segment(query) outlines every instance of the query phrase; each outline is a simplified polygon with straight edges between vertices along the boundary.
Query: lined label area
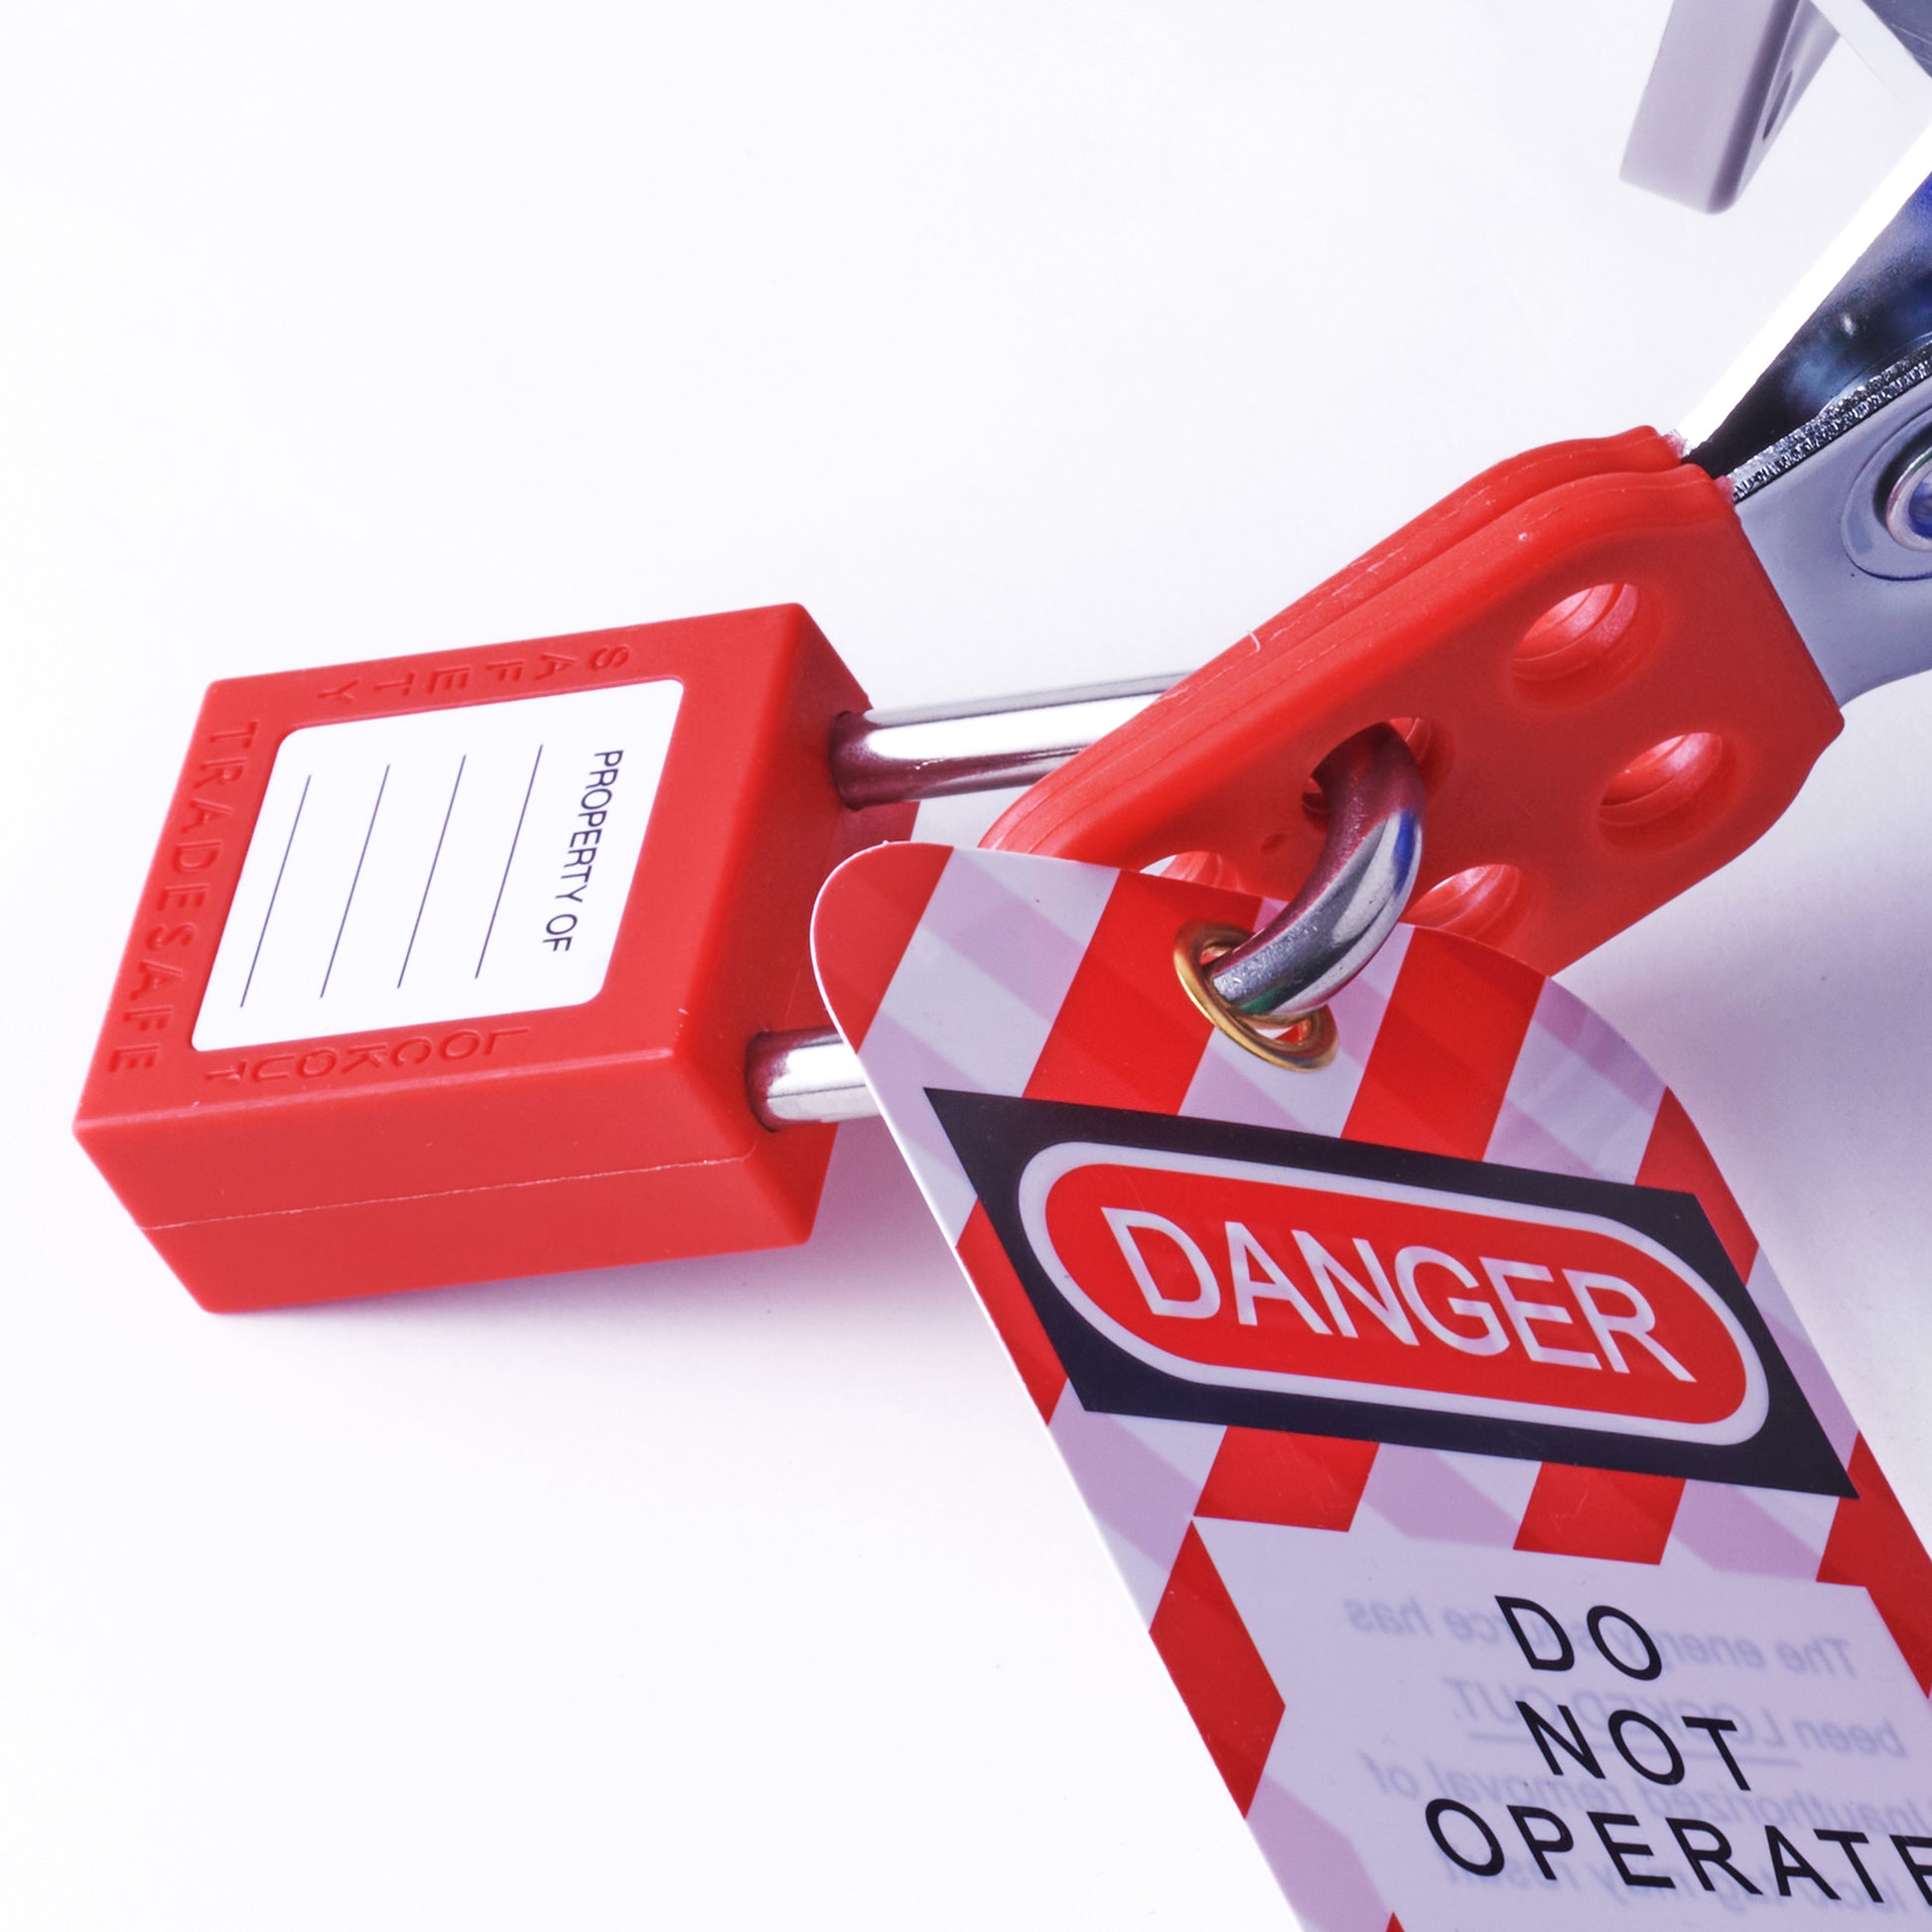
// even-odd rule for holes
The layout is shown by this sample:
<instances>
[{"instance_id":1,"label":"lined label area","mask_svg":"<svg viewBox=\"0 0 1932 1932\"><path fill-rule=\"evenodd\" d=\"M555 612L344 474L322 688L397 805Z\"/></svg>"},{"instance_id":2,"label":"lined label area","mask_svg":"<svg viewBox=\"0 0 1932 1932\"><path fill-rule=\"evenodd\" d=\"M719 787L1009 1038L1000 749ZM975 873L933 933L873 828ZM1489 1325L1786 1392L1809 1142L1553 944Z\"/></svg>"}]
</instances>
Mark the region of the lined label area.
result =
<instances>
[{"instance_id":1,"label":"lined label area","mask_svg":"<svg viewBox=\"0 0 1932 1932\"><path fill-rule=\"evenodd\" d=\"M682 694L674 679L304 729L281 745L192 1039L205 1050L582 1004L601 990L644 839Z\"/></svg>"}]
</instances>

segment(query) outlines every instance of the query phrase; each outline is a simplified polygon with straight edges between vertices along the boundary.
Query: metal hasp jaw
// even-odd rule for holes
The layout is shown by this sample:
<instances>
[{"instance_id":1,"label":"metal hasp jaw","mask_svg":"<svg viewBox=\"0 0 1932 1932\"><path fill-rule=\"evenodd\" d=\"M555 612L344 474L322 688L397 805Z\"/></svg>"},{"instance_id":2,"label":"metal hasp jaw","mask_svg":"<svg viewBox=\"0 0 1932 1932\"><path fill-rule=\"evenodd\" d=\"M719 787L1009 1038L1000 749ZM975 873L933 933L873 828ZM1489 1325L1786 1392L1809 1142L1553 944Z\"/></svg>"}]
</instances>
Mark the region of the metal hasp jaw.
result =
<instances>
[{"instance_id":1,"label":"metal hasp jaw","mask_svg":"<svg viewBox=\"0 0 1932 1932\"><path fill-rule=\"evenodd\" d=\"M1932 181L1921 182L1727 406L1722 400L1709 429L1696 432L1687 460L1731 481L1740 524L1839 703L1932 665Z\"/></svg>"}]
</instances>

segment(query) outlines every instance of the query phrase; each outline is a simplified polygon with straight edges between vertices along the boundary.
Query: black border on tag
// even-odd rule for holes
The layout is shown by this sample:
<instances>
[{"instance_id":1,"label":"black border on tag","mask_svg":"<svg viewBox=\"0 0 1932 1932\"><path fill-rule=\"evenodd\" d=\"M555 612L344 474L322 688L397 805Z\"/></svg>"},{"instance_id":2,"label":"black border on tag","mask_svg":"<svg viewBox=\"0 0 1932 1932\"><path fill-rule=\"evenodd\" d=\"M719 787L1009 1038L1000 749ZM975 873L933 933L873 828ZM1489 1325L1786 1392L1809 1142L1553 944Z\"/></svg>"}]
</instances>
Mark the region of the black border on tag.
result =
<instances>
[{"instance_id":1,"label":"black border on tag","mask_svg":"<svg viewBox=\"0 0 1932 1932\"><path fill-rule=\"evenodd\" d=\"M1846 1497L1857 1492L1699 1200L1693 1194L1477 1162L1249 1125L996 1095L927 1088L927 1097L1082 1404L1089 1410L1328 1436ZM1027 1239L1017 1202L1021 1177L1036 1154L1069 1141L1236 1160L1306 1173L1339 1174L1597 1216L1650 1237L1695 1270L1723 1300L1756 1347L1767 1379L1767 1414L1757 1434L1741 1444L1718 1446L1319 1397L1224 1388L1173 1377L1131 1355L1090 1325L1053 1286Z\"/></svg>"}]
</instances>

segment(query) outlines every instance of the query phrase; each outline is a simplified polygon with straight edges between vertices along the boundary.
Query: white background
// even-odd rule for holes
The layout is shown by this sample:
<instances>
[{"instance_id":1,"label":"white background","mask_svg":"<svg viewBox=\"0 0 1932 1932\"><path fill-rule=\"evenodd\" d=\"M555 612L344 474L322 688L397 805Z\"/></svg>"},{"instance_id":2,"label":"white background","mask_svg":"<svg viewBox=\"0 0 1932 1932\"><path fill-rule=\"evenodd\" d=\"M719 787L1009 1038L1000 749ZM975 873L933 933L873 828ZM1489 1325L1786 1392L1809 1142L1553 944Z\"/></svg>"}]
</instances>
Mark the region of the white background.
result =
<instances>
[{"instance_id":1,"label":"white background","mask_svg":"<svg viewBox=\"0 0 1932 1932\"><path fill-rule=\"evenodd\" d=\"M1282 1927L1288 1918L1032 1417L877 1125L847 1129L809 1248L246 1319L199 1314L68 1141L66 1123L202 685L209 678L800 599L885 703L1193 663L1486 463L1539 441L1680 416L1910 138L1912 118L1840 49L1735 211L1707 219L1617 186L1614 169L1665 12L1662 0L1315 6L1273 0L1015 4L228 5L29 10L0 68L5 749L10 874L7 1287L0 1305L0 1923L31 1928L1071 1927ZM1932 1524L1928 1358L1932 688L1865 699L1793 812L1752 855L1572 973L1692 1105L1918 1519Z\"/></svg>"}]
</instances>

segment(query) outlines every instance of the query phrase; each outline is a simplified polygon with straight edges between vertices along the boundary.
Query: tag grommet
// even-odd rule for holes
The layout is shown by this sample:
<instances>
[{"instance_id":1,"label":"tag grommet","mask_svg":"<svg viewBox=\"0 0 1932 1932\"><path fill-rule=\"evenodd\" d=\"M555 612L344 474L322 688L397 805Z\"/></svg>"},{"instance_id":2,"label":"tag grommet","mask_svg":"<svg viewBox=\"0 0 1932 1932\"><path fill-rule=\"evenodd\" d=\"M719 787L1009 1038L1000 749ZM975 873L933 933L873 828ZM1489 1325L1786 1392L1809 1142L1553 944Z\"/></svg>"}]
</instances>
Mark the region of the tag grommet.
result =
<instances>
[{"instance_id":1,"label":"tag grommet","mask_svg":"<svg viewBox=\"0 0 1932 1932\"><path fill-rule=\"evenodd\" d=\"M1331 1063L1338 1048L1338 1033L1333 1017L1325 1005L1310 1013L1292 1016L1277 1028L1233 1009L1216 993L1205 970L1209 955L1219 958L1253 936L1236 926L1199 920L1186 922L1176 934L1173 956L1177 977L1190 1000L1215 1029L1270 1064L1298 1071L1315 1071Z\"/></svg>"}]
</instances>

